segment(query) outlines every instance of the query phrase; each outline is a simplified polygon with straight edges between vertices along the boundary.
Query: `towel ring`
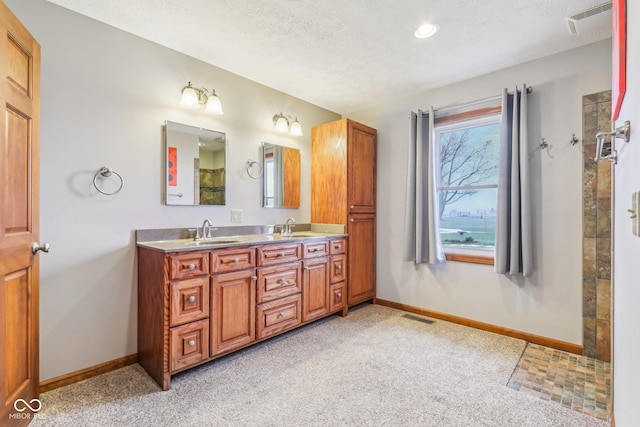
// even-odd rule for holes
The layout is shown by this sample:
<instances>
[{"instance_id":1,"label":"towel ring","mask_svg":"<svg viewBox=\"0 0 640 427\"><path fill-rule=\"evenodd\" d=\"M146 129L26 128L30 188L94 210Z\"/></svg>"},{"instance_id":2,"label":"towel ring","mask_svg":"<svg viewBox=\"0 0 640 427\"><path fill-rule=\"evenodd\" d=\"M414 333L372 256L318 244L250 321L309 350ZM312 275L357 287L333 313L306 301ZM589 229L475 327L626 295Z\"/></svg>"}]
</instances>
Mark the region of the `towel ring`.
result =
<instances>
[{"instance_id":1,"label":"towel ring","mask_svg":"<svg viewBox=\"0 0 640 427\"><path fill-rule=\"evenodd\" d=\"M102 167L95 175L93 179L93 184L97 191L103 194L108 195L114 195L120 192L123 187L124 183L123 177L120 174L108 167ZM106 178L112 176L110 175L114 174L118 177L120 181L120 185L115 191L111 192L107 192L98 187L97 180L99 175Z\"/></svg>"},{"instance_id":2,"label":"towel ring","mask_svg":"<svg viewBox=\"0 0 640 427\"><path fill-rule=\"evenodd\" d=\"M249 177L253 179L258 179L262 176L263 172L263 168L261 164L260 163L253 160L249 159L246 166L246 171ZM252 169L256 164L259 168L259 170L256 174L252 173Z\"/></svg>"}]
</instances>

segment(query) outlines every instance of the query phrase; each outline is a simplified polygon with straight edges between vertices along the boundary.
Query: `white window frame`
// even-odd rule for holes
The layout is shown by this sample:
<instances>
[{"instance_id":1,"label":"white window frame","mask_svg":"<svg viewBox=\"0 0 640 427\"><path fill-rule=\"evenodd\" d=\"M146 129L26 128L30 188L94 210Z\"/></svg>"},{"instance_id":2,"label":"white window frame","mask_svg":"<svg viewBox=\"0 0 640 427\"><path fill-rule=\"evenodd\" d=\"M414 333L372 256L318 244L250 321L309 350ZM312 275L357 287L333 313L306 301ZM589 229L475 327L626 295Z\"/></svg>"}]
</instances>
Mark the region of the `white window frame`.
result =
<instances>
[{"instance_id":1,"label":"white window frame","mask_svg":"<svg viewBox=\"0 0 640 427\"><path fill-rule=\"evenodd\" d=\"M440 179L440 137L442 133L458 130L468 129L491 124L500 124L503 120L500 112L492 114L452 121L438 125L436 116L436 123L434 126L434 136L435 152L437 156L437 176L438 180L437 185L437 193L443 190L456 189L498 189L498 184L490 184L459 186L441 186ZM448 260L488 264L493 264L495 252L495 247L477 248L465 248L454 246L450 246L443 244L443 248ZM473 114L472 110L469 114Z\"/></svg>"}]
</instances>

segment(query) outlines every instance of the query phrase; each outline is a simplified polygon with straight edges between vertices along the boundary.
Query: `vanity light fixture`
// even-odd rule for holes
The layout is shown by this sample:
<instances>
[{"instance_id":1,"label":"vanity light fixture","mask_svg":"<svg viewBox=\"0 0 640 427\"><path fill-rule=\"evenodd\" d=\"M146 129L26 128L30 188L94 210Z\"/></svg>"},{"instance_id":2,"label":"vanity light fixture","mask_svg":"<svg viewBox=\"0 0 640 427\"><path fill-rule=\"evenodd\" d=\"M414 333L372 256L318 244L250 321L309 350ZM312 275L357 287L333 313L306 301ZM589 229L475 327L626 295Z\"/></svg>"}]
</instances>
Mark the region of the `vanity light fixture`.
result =
<instances>
[{"instance_id":1,"label":"vanity light fixture","mask_svg":"<svg viewBox=\"0 0 640 427\"><path fill-rule=\"evenodd\" d=\"M188 82L188 85L183 88L180 103L180 105L189 108L197 108L201 105L205 105L205 112L215 115L222 115L224 114L221 103L214 90L209 91L207 88L199 88L192 86L191 82Z\"/></svg>"},{"instance_id":2,"label":"vanity light fixture","mask_svg":"<svg viewBox=\"0 0 640 427\"><path fill-rule=\"evenodd\" d=\"M293 118L285 115L282 112L273 116L273 122L275 127L277 131L282 132L287 132L293 136L301 136L303 135L301 126L297 118L298 117Z\"/></svg>"},{"instance_id":3,"label":"vanity light fixture","mask_svg":"<svg viewBox=\"0 0 640 427\"><path fill-rule=\"evenodd\" d=\"M439 26L434 24L428 24L428 23L420 26L414 33L415 37L418 38L427 38L431 37L436 34L439 29Z\"/></svg>"}]
</instances>

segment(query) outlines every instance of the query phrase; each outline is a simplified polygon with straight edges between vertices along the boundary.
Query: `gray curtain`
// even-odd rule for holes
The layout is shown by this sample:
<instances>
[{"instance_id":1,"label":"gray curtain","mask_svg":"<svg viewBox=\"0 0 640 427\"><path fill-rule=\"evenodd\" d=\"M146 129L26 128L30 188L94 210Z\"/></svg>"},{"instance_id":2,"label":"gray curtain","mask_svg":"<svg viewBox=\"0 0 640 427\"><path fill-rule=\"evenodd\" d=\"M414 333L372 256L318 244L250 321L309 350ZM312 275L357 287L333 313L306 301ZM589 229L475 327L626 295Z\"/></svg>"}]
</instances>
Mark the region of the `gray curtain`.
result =
<instances>
[{"instance_id":1,"label":"gray curtain","mask_svg":"<svg viewBox=\"0 0 640 427\"><path fill-rule=\"evenodd\" d=\"M433 108L427 113L421 111L417 113L411 112L411 135L408 159L406 209L403 260L418 263L436 264L444 262L445 258L439 235L439 213L437 205L437 174L435 148L433 141L433 125L434 117Z\"/></svg>"},{"instance_id":2,"label":"gray curtain","mask_svg":"<svg viewBox=\"0 0 640 427\"><path fill-rule=\"evenodd\" d=\"M502 104L502 122L496 228L495 269L496 273L521 274L525 276L530 276L533 270L532 222L530 184L528 158L527 123L527 87L523 86L522 92L515 90L513 94L509 94L507 89L503 89Z\"/></svg>"}]
</instances>

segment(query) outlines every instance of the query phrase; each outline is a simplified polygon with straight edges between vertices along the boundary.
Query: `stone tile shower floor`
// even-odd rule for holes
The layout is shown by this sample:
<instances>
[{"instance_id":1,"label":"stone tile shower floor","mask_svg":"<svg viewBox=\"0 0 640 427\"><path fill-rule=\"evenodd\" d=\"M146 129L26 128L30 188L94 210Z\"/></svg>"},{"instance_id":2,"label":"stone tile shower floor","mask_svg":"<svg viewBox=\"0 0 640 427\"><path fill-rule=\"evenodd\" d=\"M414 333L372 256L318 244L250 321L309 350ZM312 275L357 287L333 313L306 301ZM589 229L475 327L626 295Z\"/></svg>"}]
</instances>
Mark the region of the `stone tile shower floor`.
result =
<instances>
[{"instance_id":1,"label":"stone tile shower floor","mask_svg":"<svg viewBox=\"0 0 640 427\"><path fill-rule=\"evenodd\" d=\"M528 343L507 385L511 388L530 394L544 400L557 403L567 408L608 421L610 416L611 378L611 368L610 363L534 344Z\"/></svg>"}]
</instances>

